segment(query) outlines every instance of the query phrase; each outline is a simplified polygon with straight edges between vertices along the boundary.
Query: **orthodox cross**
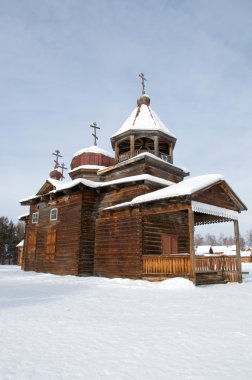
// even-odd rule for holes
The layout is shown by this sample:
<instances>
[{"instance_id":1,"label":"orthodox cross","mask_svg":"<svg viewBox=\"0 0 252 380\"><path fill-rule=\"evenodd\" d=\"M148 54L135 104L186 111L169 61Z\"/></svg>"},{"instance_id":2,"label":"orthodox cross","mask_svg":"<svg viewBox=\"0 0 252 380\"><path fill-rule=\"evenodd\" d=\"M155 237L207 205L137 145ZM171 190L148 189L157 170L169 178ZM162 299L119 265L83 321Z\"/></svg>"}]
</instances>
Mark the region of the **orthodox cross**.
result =
<instances>
[{"instance_id":1,"label":"orthodox cross","mask_svg":"<svg viewBox=\"0 0 252 380\"><path fill-rule=\"evenodd\" d=\"M144 82L148 79L145 78L143 73L140 73L139 76L142 80L142 94L145 94L145 83Z\"/></svg>"},{"instance_id":2,"label":"orthodox cross","mask_svg":"<svg viewBox=\"0 0 252 380\"><path fill-rule=\"evenodd\" d=\"M97 126L97 123L95 122L91 125L89 126L94 129L94 133L91 134L94 136L94 144L96 147L97 143L98 137L97 138L96 131L97 129L101 129Z\"/></svg>"},{"instance_id":3,"label":"orthodox cross","mask_svg":"<svg viewBox=\"0 0 252 380\"><path fill-rule=\"evenodd\" d=\"M55 164L56 169L59 165L59 157L62 157L62 155L60 155L60 152L57 148L54 153L51 154L57 157L56 158L56 159L54 160Z\"/></svg>"},{"instance_id":4,"label":"orthodox cross","mask_svg":"<svg viewBox=\"0 0 252 380\"><path fill-rule=\"evenodd\" d=\"M62 175L61 179L62 181L65 177L64 176L64 170L68 170L68 169L63 162L61 165L57 165L59 166L57 167L61 169L61 173Z\"/></svg>"}]
</instances>

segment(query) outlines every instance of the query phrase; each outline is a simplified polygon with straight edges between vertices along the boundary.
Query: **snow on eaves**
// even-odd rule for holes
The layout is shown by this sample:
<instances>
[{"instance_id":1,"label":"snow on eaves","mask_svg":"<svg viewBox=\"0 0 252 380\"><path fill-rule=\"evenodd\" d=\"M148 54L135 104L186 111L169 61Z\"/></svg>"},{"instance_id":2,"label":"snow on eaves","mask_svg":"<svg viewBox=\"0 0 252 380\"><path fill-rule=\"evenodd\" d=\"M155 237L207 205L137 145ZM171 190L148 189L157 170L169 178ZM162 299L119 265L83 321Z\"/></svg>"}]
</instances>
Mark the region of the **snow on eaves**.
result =
<instances>
[{"instance_id":1,"label":"snow on eaves","mask_svg":"<svg viewBox=\"0 0 252 380\"><path fill-rule=\"evenodd\" d=\"M122 161L111 167L112 169L124 166L125 165L130 164L133 162L135 162L143 158L144 157L151 157L151 158L161 162L171 167L177 168L183 171L184 173L189 174L189 171L184 167L175 165L164 160L149 152L144 152L137 155L124 161ZM110 167L107 168L110 169Z\"/></svg>"},{"instance_id":2,"label":"snow on eaves","mask_svg":"<svg viewBox=\"0 0 252 380\"><path fill-rule=\"evenodd\" d=\"M18 216L18 220L20 220L22 218L26 217L30 215L29 213L25 213L23 214Z\"/></svg>"},{"instance_id":3,"label":"snow on eaves","mask_svg":"<svg viewBox=\"0 0 252 380\"><path fill-rule=\"evenodd\" d=\"M82 178L78 178L68 182L69 183L63 183L59 181L56 188L48 193L56 193L60 191L69 189L80 184L90 188L101 188L114 185L139 181L146 181L159 184L165 186L170 186L175 184L170 181L154 176L147 174L141 174L139 175L126 177L114 180L103 182L98 182ZM20 203L34 199L40 198L40 195L35 195L30 197L23 199L19 201Z\"/></svg>"},{"instance_id":4,"label":"snow on eaves","mask_svg":"<svg viewBox=\"0 0 252 380\"><path fill-rule=\"evenodd\" d=\"M151 182L158 183L165 186L169 186L174 185L174 183L170 181L161 178L146 174L140 174L142 175L131 176L109 181L102 182L98 182L86 179L80 178L76 179L65 184L60 187L52 192L55 192L71 188L79 184L83 184L85 186L93 188L100 188L118 184L120 184L132 182L145 180Z\"/></svg>"},{"instance_id":5,"label":"snow on eaves","mask_svg":"<svg viewBox=\"0 0 252 380\"><path fill-rule=\"evenodd\" d=\"M106 166L92 165L81 165L75 168L70 171L68 171L68 175L69 174L81 169L93 169L102 170L107 168Z\"/></svg>"},{"instance_id":6,"label":"snow on eaves","mask_svg":"<svg viewBox=\"0 0 252 380\"><path fill-rule=\"evenodd\" d=\"M211 174L207 175L204 175L190 178L175 184L171 186L142 195L135 198L130 202L127 202L106 208L109 209L127 206L152 201L180 196L191 195L193 193L213 184L224 180L224 176L219 174Z\"/></svg>"},{"instance_id":7,"label":"snow on eaves","mask_svg":"<svg viewBox=\"0 0 252 380\"><path fill-rule=\"evenodd\" d=\"M151 109L151 107L144 104L143 103L140 107L136 107L131 114L126 120L120 129L116 133L111 136L114 137L119 135L130 130L155 130L160 131L170 136L175 138L175 135L172 133L170 131L159 118L157 114Z\"/></svg>"},{"instance_id":8,"label":"snow on eaves","mask_svg":"<svg viewBox=\"0 0 252 380\"><path fill-rule=\"evenodd\" d=\"M17 248L25 246L24 245L24 240L21 240L16 246Z\"/></svg>"},{"instance_id":9,"label":"snow on eaves","mask_svg":"<svg viewBox=\"0 0 252 380\"><path fill-rule=\"evenodd\" d=\"M167 188L162 189L143 195L137 197L133 199L132 203L140 203L153 200L160 199L169 198L179 196L189 195L215 183L224 180L224 176L219 174L208 174L210 175L205 175L194 177L187 179Z\"/></svg>"},{"instance_id":10,"label":"snow on eaves","mask_svg":"<svg viewBox=\"0 0 252 380\"><path fill-rule=\"evenodd\" d=\"M57 180L52 178L48 178L47 181L48 182L54 187L57 189L58 187L62 185L62 181Z\"/></svg>"},{"instance_id":11,"label":"snow on eaves","mask_svg":"<svg viewBox=\"0 0 252 380\"><path fill-rule=\"evenodd\" d=\"M76 157L84 153L91 153L102 154L108 157L113 158L114 158L114 154L111 153L105 150L100 148L100 147L94 145L86 148L84 148L76 152L73 156L74 157Z\"/></svg>"}]
</instances>

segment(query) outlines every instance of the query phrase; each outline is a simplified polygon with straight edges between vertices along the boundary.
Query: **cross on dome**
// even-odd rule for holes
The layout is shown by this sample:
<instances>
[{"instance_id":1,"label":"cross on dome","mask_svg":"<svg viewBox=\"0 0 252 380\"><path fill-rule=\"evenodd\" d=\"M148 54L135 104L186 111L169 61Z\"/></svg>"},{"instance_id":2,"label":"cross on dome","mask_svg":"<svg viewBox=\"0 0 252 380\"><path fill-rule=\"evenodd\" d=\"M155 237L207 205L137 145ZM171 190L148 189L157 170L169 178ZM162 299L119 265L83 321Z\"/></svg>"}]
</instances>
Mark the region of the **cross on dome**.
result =
<instances>
[{"instance_id":1,"label":"cross on dome","mask_svg":"<svg viewBox=\"0 0 252 380\"><path fill-rule=\"evenodd\" d=\"M56 156L56 159L54 161L55 163L55 167L56 169L59 165L59 157L63 158L62 157L62 155L60 155L60 151L57 149L56 148L55 152L52 153L52 155Z\"/></svg>"},{"instance_id":2,"label":"cross on dome","mask_svg":"<svg viewBox=\"0 0 252 380\"><path fill-rule=\"evenodd\" d=\"M94 129L94 133L92 133L92 134L94 138L94 146L97 146L97 142L98 138L96 132L97 129L101 129L97 126L97 123L95 122L91 125L89 126Z\"/></svg>"},{"instance_id":3,"label":"cross on dome","mask_svg":"<svg viewBox=\"0 0 252 380\"><path fill-rule=\"evenodd\" d=\"M61 173L62 175L61 179L62 181L65 177L64 176L64 170L68 170L68 169L65 165L63 162L62 164L57 167L61 169Z\"/></svg>"},{"instance_id":4,"label":"cross on dome","mask_svg":"<svg viewBox=\"0 0 252 380\"><path fill-rule=\"evenodd\" d=\"M145 94L145 83L144 82L148 80L145 78L143 73L140 73L139 76L142 80L142 94Z\"/></svg>"}]
</instances>

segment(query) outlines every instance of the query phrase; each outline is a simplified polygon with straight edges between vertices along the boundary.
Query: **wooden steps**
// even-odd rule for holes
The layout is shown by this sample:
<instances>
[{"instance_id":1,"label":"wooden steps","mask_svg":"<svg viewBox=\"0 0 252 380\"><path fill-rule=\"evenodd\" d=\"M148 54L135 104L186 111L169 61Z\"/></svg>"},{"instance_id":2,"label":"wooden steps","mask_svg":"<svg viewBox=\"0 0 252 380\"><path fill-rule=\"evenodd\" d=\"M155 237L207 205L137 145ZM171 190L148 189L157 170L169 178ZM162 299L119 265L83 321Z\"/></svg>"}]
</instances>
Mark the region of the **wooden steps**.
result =
<instances>
[{"instance_id":1,"label":"wooden steps","mask_svg":"<svg viewBox=\"0 0 252 380\"><path fill-rule=\"evenodd\" d=\"M212 271L210 272L197 272L196 275L196 286L200 285L219 284L225 284L228 282L225 278L224 280L223 274L222 272Z\"/></svg>"}]
</instances>

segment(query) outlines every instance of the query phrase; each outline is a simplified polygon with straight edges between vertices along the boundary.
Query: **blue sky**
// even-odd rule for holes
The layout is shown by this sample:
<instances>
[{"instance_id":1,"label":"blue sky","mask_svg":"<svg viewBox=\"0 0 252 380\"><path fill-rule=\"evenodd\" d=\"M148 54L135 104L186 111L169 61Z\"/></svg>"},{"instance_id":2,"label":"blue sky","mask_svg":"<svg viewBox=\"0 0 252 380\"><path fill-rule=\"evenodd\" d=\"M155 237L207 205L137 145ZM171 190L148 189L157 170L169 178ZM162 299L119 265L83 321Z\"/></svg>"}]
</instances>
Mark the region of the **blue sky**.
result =
<instances>
[{"instance_id":1,"label":"blue sky","mask_svg":"<svg viewBox=\"0 0 252 380\"><path fill-rule=\"evenodd\" d=\"M220 173L224 175L228 183L248 207L249 211L240 215L240 230L243 234L252 227L251 171L252 155L251 143L252 139L252 2L243 0L195 1L180 0L110 1L52 0L37 1L29 0L0 0L0 82L0 115L1 135L0 164L1 168L0 213L16 221L18 216L28 210L18 205L18 200L36 193L46 179L53 166L52 151L60 149L65 164L69 167L74 152L93 143L89 125L95 120L99 126L99 146L111 151L110 136L117 131L133 109L141 90L139 73L144 72L147 78L146 89L151 98L151 105L165 124L178 137L174 153L174 163L188 168L192 176L201 174Z\"/></svg>"}]
</instances>

